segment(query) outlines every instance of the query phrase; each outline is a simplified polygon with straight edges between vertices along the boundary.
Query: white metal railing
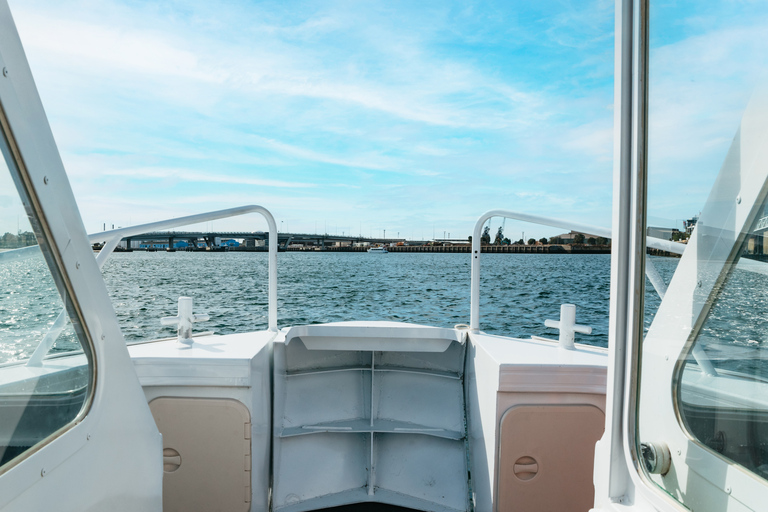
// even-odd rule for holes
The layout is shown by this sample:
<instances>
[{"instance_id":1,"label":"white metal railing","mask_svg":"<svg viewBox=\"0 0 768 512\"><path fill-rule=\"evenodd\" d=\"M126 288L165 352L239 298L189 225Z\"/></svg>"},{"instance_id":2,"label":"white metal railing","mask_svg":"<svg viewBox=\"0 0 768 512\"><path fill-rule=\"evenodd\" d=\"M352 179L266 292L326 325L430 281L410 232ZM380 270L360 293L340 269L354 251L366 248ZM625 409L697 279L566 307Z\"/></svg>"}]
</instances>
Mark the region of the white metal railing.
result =
<instances>
[{"instance_id":1,"label":"white metal railing","mask_svg":"<svg viewBox=\"0 0 768 512\"><path fill-rule=\"evenodd\" d=\"M470 331L479 332L480 263L481 245L481 233L483 226L487 220L493 217L501 217L570 230L599 236L610 239L612 234L610 229L563 220L527 214L505 210L491 210L480 216L475 225L472 237L471 293ZM685 249L685 245L648 236L646 246L676 254L682 254ZM648 259L646 272L652 284L662 297L666 287L652 262Z\"/></svg>"},{"instance_id":2,"label":"white metal railing","mask_svg":"<svg viewBox=\"0 0 768 512\"><path fill-rule=\"evenodd\" d=\"M259 213L264 217L268 225L268 331L277 332L277 229L273 215L265 208L257 205L248 205L239 207L182 217L96 233L88 235L90 243L106 242L95 259L100 270L123 238L129 237L159 230L167 230L173 228L253 213ZM66 324L66 310L62 310L50 329L27 362L27 366L39 366ZM24 253L29 253L31 248L25 248Z\"/></svg>"},{"instance_id":3,"label":"white metal railing","mask_svg":"<svg viewBox=\"0 0 768 512\"><path fill-rule=\"evenodd\" d=\"M188 216L107 231L88 235L89 241L93 242L106 241L105 245L97 256L96 260L100 268L117 246L120 241L124 238L158 230L165 230L181 226L194 224L253 213L260 213L267 221L269 233L268 262L269 267L268 286L268 330L277 332L277 227L273 216L266 208L256 205L250 205Z\"/></svg>"},{"instance_id":4,"label":"white metal railing","mask_svg":"<svg viewBox=\"0 0 768 512\"><path fill-rule=\"evenodd\" d=\"M35 245L19 248L0 251L0 261L10 260L17 259L26 259L35 256L39 253L40 249L39 245L35 244Z\"/></svg>"}]
</instances>

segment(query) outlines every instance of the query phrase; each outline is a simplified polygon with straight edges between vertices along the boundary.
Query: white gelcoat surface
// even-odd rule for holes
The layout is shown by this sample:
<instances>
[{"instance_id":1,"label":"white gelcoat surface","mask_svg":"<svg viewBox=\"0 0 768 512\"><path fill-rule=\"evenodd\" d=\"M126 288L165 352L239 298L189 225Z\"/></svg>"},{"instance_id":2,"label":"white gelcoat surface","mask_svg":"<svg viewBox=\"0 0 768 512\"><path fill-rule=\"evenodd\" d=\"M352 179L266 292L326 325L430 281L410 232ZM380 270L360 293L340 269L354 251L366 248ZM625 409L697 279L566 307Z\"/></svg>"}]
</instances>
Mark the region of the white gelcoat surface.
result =
<instances>
[{"instance_id":1,"label":"white gelcoat surface","mask_svg":"<svg viewBox=\"0 0 768 512\"><path fill-rule=\"evenodd\" d=\"M271 390L270 383L271 343L276 334L268 331L218 336L204 336L193 338L192 344L180 343L174 339L133 345L128 348L148 403L158 397L222 398L237 400L248 408L251 418L251 502L255 510L265 509L268 502L270 476L269 461L271 430Z\"/></svg>"}]
</instances>

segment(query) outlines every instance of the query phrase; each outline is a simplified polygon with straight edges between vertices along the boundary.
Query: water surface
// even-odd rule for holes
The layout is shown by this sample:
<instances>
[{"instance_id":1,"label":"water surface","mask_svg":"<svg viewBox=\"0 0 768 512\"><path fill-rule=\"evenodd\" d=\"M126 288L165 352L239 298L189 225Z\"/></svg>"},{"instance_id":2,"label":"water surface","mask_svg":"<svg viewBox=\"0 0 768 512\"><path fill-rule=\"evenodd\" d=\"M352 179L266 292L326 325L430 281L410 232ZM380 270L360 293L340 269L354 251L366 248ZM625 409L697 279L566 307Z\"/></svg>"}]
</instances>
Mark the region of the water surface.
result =
<instances>
[{"instance_id":1,"label":"water surface","mask_svg":"<svg viewBox=\"0 0 768 512\"><path fill-rule=\"evenodd\" d=\"M470 302L470 257L466 254L423 253L315 253L289 252L278 254L278 327L349 320L390 320L446 327L469 322ZM197 253L136 252L112 254L103 269L103 276L126 342L133 342L175 336L174 328L161 326L161 317L176 315L178 296L192 296L195 302L195 313L209 313L210 321L195 325L195 330L226 334L267 329L267 254L238 252ZM482 256L481 289L481 329L488 333L525 338L532 336L557 337L558 331L544 327L545 319L559 319L560 304L571 303L577 305L577 323L593 327L592 335L576 334L578 342L606 347L608 326L610 255L526 254L487 254ZM61 301L56 302L54 283L39 279L47 273L42 259L19 261L6 268L8 281L13 283L1 304L13 309L12 324L0 324L0 362L27 358L60 310ZM662 274L668 281L679 259L653 258ZM658 297L649 285L646 318L648 324L658 305ZM73 333L68 329L55 345L55 350L73 349ZM26 324L36 326L29 332L20 329Z\"/></svg>"}]
</instances>

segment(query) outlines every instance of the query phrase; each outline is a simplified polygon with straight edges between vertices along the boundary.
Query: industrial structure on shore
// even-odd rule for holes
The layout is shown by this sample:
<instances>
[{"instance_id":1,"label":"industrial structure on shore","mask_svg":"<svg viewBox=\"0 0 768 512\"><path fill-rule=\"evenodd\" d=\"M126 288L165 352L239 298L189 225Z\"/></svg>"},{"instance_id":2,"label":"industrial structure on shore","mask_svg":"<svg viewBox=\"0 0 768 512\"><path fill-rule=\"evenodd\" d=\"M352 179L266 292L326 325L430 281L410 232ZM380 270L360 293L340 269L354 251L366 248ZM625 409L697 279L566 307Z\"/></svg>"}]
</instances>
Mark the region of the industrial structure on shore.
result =
<instances>
[{"instance_id":1,"label":"industrial structure on shore","mask_svg":"<svg viewBox=\"0 0 768 512\"><path fill-rule=\"evenodd\" d=\"M471 241L467 239L408 240L401 238L379 238L343 235L292 233L278 233L278 248L282 251L366 252L371 246L385 246L389 252L420 252L469 253ZM235 232L221 231L211 232L171 231L165 232L151 232L124 238L118 246L117 251L263 251L267 249L267 232ZM576 233L568 233L547 239L500 243L483 244L483 252L496 253L610 253L610 244L608 240ZM100 249L99 244L94 244L94 249Z\"/></svg>"}]
</instances>

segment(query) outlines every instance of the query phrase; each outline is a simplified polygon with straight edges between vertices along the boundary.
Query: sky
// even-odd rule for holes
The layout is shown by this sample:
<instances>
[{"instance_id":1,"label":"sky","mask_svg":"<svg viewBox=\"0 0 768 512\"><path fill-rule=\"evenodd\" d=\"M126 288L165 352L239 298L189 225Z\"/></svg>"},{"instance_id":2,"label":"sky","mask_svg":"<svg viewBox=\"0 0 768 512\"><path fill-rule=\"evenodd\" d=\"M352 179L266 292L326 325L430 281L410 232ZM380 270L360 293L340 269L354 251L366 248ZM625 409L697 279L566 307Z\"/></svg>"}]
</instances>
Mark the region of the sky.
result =
<instances>
[{"instance_id":1,"label":"sky","mask_svg":"<svg viewBox=\"0 0 768 512\"><path fill-rule=\"evenodd\" d=\"M253 203L271 209L281 231L397 237L411 239L466 238L483 211L505 209L610 227L612 185L614 8L611 1L483 2L228 1L8 0L88 233ZM765 79L768 8L758 1L690 2L665 1L652 4L649 223L673 227L701 210L755 83ZM551 236L562 231L505 220L505 232L509 238ZM260 230L266 226L256 215L212 223L200 228Z\"/></svg>"}]
</instances>

